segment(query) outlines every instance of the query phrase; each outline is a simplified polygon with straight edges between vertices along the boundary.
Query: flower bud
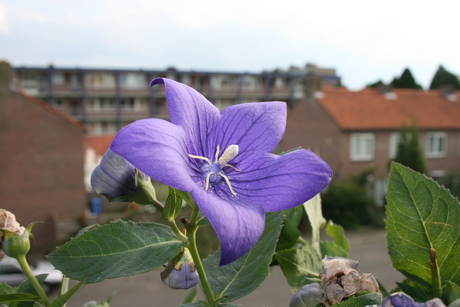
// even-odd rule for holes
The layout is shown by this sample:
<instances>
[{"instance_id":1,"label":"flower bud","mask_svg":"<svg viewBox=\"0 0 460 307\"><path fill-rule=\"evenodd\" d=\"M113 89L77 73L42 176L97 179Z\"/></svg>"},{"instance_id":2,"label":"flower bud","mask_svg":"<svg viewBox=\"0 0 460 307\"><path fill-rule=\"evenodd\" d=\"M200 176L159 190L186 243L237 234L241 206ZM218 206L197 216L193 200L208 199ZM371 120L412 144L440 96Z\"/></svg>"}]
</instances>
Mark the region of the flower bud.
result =
<instances>
[{"instance_id":1,"label":"flower bud","mask_svg":"<svg viewBox=\"0 0 460 307\"><path fill-rule=\"evenodd\" d=\"M296 293L295 293L290 302L289 307L315 307L323 301L323 295L321 287L318 283L312 283L304 286Z\"/></svg>"},{"instance_id":2,"label":"flower bud","mask_svg":"<svg viewBox=\"0 0 460 307\"><path fill-rule=\"evenodd\" d=\"M16 221L15 215L10 212L0 208L0 238L2 247L0 251L0 260L3 259L4 254L9 256L15 258L26 255L30 249L30 245L31 229L35 223L30 224L26 229Z\"/></svg>"},{"instance_id":3,"label":"flower bud","mask_svg":"<svg viewBox=\"0 0 460 307\"><path fill-rule=\"evenodd\" d=\"M151 182L149 177L138 170L130 163L109 149L104 155L99 165L94 170L91 177L91 184L95 192L105 196L110 202L121 201L135 202L144 205L151 204L151 200L155 198L155 190Z\"/></svg>"},{"instance_id":4,"label":"flower bud","mask_svg":"<svg viewBox=\"0 0 460 307\"><path fill-rule=\"evenodd\" d=\"M182 251L172 260L168 264L165 270L162 272L160 274L162 281L168 286L173 289L188 289L194 286L198 283L199 278L191 255L188 249L184 247Z\"/></svg>"}]
</instances>

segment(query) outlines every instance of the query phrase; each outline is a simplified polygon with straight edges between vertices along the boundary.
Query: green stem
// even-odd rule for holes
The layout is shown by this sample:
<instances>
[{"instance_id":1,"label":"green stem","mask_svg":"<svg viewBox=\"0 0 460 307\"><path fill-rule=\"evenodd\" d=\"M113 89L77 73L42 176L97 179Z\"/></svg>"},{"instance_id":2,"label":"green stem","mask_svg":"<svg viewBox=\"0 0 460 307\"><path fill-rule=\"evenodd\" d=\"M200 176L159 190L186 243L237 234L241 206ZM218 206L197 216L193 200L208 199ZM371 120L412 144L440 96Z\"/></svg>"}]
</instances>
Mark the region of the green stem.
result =
<instances>
[{"instance_id":1,"label":"green stem","mask_svg":"<svg viewBox=\"0 0 460 307\"><path fill-rule=\"evenodd\" d=\"M31 270L27 261L24 255L20 256L16 258L24 273L32 285L39 295L41 299L43 304L47 307L50 303L47 296Z\"/></svg>"},{"instance_id":2,"label":"green stem","mask_svg":"<svg viewBox=\"0 0 460 307\"><path fill-rule=\"evenodd\" d=\"M438 269L436 255L436 251L433 247L430 250L430 264L432 281L432 285L433 293L434 297L441 297L441 291L442 293L441 286L441 278L440 273Z\"/></svg>"},{"instance_id":3,"label":"green stem","mask_svg":"<svg viewBox=\"0 0 460 307\"><path fill-rule=\"evenodd\" d=\"M181 241L185 244L188 242L188 237L181 231L180 230L177 225L174 219L168 219L167 221L169 225L172 230Z\"/></svg>"},{"instance_id":4,"label":"green stem","mask_svg":"<svg viewBox=\"0 0 460 307\"><path fill-rule=\"evenodd\" d=\"M202 287L204 293L207 299L208 303L212 306L214 306L215 302L214 296L210 286L197 248L196 239L196 233L199 227L192 227L191 228L189 224L189 236L188 247L194 261L196 269L197 269Z\"/></svg>"},{"instance_id":5,"label":"green stem","mask_svg":"<svg viewBox=\"0 0 460 307\"><path fill-rule=\"evenodd\" d=\"M63 294L67 293L69 287L69 283L70 279L67 276L63 275L63 278L61 284L59 295L60 296L65 295ZM65 304L61 307L66 307L66 302Z\"/></svg>"}]
</instances>

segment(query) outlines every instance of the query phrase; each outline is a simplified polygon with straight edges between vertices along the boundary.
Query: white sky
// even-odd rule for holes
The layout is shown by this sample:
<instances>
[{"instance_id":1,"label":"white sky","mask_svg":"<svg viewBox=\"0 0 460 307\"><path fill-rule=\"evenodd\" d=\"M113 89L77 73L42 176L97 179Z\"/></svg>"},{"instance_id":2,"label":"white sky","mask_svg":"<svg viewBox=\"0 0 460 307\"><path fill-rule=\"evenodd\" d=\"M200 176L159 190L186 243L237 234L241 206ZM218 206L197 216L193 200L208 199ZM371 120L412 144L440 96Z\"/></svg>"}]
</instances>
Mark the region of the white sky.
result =
<instances>
[{"instance_id":1,"label":"white sky","mask_svg":"<svg viewBox=\"0 0 460 307\"><path fill-rule=\"evenodd\" d=\"M62 66L161 69L171 66L181 69L237 71L257 72L279 68L287 68L292 65L302 66L309 62L322 67L335 68L344 85L352 89L360 89L367 84L381 79L386 82L401 74L405 67L409 67L419 83L426 88L440 64L453 73L460 74L460 0L419 1L403 0L376 1L366 0L302 0L259 1L245 0L222 1L218 0L129 0L121 1L85 0L0 0L0 58L8 61L13 65Z\"/></svg>"}]
</instances>

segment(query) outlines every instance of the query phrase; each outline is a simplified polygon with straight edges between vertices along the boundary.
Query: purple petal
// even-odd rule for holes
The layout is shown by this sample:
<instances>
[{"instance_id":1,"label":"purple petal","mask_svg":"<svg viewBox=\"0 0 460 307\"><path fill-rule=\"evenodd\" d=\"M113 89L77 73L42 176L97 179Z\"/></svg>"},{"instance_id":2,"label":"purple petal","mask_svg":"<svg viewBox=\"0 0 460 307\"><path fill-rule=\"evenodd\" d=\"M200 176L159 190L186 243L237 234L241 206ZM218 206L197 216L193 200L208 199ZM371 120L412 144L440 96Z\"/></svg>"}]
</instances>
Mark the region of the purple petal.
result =
<instances>
[{"instance_id":1,"label":"purple petal","mask_svg":"<svg viewBox=\"0 0 460 307\"><path fill-rule=\"evenodd\" d=\"M249 162L245 161L239 165L234 165L242 171L233 171L228 175L233 188L239 198L247 202L260 204L265 211L277 211L291 208L301 204L310 199L323 190L329 183L332 177L332 172L329 166L315 154L305 149L299 149L281 156L270 154L266 154Z\"/></svg>"},{"instance_id":2,"label":"purple petal","mask_svg":"<svg viewBox=\"0 0 460 307\"><path fill-rule=\"evenodd\" d=\"M249 158L256 159L262 154L273 151L280 141L283 135L286 124L286 102L273 102L249 103L232 106L223 110L221 119L211 133L208 140L210 145L209 152L204 152L208 156L213 157L217 146L220 145L221 153L230 145L238 145L240 153L232 160L232 164Z\"/></svg>"},{"instance_id":3,"label":"purple petal","mask_svg":"<svg viewBox=\"0 0 460 307\"><path fill-rule=\"evenodd\" d=\"M111 201L112 199L136 192L135 181L135 168L122 157L110 150L108 150L103 156L99 165L94 170L91 176L91 185L96 193L104 195Z\"/></svg>"},{"instance_id":4,"label":"purple petal","mask_svg":"<svg viewBox=\"0 0 460 307\"><path fill-rule=\"evenodd\" d=\"M159 119L145 119L134 122L122 129L116 136L112 142L110 149L124 158L141 171L148 175L153 179L180 190L190 192L196 185L190 176L197 175L191 168L188 158L186 146L187 142L183 130L179 127L169 122Z\"/></svg>"},{"instance_id":5,"label":"purple petal","mask_svg":"<svg viewBox=\"0 0 460 307\"><path fill-rule=\"evenodd\" d=\"M182 127L185 134L190 140L189 154L200 154L207 151L204 147L207 145L205 141L212 128L215 126L220 117L220 113L218 109L201 94L194 89L188 86L166 78L156 78L150 83L150 87L156 84L164 84L168 109L172 123Z\"/></svg>"},{"instance_id":6,"label":"purple petal","mask_svg":"<svg viewBox=\"0 0 460 307\"><path fill-rule=\"evenodd\" d=\"M178 270L174 268L174 263L170 262L165 270L166 271L161 272L161 278L164 283L169 287L173 289L188 289L198 284L199 278L198 274L195 268L190 266L187 262L183 262L180 269Z\"/></svg>"},{"instance_id":7,"label":"purple petal","mask_svg":"<svg viewBox=\"0 0 460 307\"><path fill-rule=\"evenodd\" d=\"M257 242L264 230L265 222L265 216L264 212L260 206L254 206L233 201L227 201L216 195L201 189L197 189L192 192L192 196L201 210L213 227L220 241L222 253L220 265L225 265L237 259L247 253Z\"/></svg>"}]
</instances>

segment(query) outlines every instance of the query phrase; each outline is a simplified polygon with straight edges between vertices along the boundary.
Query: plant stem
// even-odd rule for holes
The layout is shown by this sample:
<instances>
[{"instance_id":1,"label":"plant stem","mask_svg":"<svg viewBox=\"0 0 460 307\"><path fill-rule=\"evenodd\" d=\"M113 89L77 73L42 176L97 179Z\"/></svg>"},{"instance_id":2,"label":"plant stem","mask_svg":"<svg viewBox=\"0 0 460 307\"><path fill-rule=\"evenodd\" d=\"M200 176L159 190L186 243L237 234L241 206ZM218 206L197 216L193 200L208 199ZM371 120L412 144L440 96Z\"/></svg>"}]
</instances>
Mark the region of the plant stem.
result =
<instances>
[{"instance_id":1,"label":"plant stem","mask_svg":"<svg viewBox=\"0 0 460 307\"><path fill-rule=\"evenodd\" d=\"M189 239L178 227L174 219L168 219L167 221L169 225L172 230L181 241L185 244L187 243Z\"/></svg>"},{"instance_id":2,"label":"plant stem","mask_svg":"<svg viewBox=\"0 0 460 307\"><path fill-rule=\"evenodd\" d=\"M198 273L203 291L207 299L208 303L213 307L215 302L214 296L208 281L197 247L196 237L196 233L199 227L196 224L199 210L196 205L192 207L192 211L189 223L184 224L188 232L188 238L189 240L187 245L190 252L195 263L195 266L198 272Z\"/></svg>"},{"instance_id":3,"label":"plant stem","mask_svg":"<svg viewBox=\"0 0 460 307\"><path fill-rule=\"evenodd\" d=\"M63 278L61 284L59 295L60 296L64 295L68 291L69 283L70 279L67 276L63 275ZM66 302L65 304L61 307L66 307Z\"/></svg>"},{"instance_id":4,"label":"plant stem","mask_svg":"<svg viewBox=\"0 0 460 307\"><path fill-rule=\"evenodd\" d=\"M41 299L43 304L47 307L50 303L47 296L31 270L29 265L24 255L20 256L16 258L24 273L32 285L39 295Z\"/></svg>"},{"instance_id":5,"label":"plant stem","mask_svg":"<svg viewBox=\"0 0 460 307\"><path fill-rule=\"evenodd\" d=\"M436 255L436 251L433 247L430 250L430 263L431 273L432 285L433 293L434 297L441 297L441 280L440 273L438 269Z\"/></svg>"},{"instance_id":6,"label":"plant stem","mask_svg":"<svg viewBox=\"0 0 460 307\"><path fill-rule=\"evenodd\" d=\"M204 269L200 256L198 252L196 241L196 234L198 227L190 227L188 247L193 259L195 263L195 266L198 272L202 288L208 302L212 306L214 306L215 300Z\"/></svg>"}]
</instances>

